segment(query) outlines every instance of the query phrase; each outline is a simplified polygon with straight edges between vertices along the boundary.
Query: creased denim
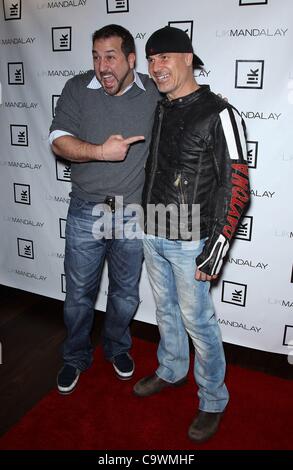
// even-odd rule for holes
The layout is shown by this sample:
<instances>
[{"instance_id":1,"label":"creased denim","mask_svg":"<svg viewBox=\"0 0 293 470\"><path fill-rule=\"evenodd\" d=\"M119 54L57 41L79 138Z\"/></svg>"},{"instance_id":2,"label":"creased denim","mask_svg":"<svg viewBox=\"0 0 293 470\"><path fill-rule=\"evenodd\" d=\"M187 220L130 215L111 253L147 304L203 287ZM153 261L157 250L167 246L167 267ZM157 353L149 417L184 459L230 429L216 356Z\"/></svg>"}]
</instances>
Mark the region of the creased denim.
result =
<instances>
[{"instance_id":1,"label":"creased denim","mask_svg":"<svg viewBox=\"0 0 293 470\"><path fill-rule=\"evenodd\" d=\"M104 238L96 239L93 234L93 224L99 218L92 214L95 203L85 201L72 196L68 213L66 228L65 268L66 284L66 298L64 308L64 319L68 334L63 346L63 355L65 364L70 364L81 370L86 370L91 365L93 352L90 337L94 316L94 307L98 291L101 274L105 258L108 263L109 287L107 305L102 336L102 342L106 358L111 360L120 353L129 351L132 343L129 328L129 324L136 311L139 301L139 283L143 254L141 239L108 239ZM125 217L121 224L125 223L129 218Z\"/></svg>"},{"instance_id":2,"label":"creased denim","mask_svg":"<svg viewBox=\"0 0 293 470\"><path fill-rule=\"evenodd\" d=\"M195 351L194 375L198 387L199 409L208 412L222 412L227 405L229 397L224 381L226 365L220 330L216 320L210 292L210 282L195 281L196 258L202 251L204 240L196 241L179 241L149 236L144 239L144 252L146 264L157 307L156 314L161 337L158 349L158 356L159 366L156 372L159 377L169 382L176 382L188 374L190 360L188 334L192 341Z\"/></svg>"}]
</instances>

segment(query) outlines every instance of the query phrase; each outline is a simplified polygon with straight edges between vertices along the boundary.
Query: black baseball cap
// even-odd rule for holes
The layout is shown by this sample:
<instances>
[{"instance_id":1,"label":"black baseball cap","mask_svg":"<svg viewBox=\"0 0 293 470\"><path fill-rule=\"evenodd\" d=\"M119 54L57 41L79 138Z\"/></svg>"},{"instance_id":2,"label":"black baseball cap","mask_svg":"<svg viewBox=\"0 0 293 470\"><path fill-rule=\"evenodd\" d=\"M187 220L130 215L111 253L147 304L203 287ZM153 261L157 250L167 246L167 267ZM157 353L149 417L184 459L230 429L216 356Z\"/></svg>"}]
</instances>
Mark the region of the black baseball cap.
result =
<instances>
[{"instance_id":1,"label":"black baseball cap","mask_svg":"<svg viewBox=\"0 0 293 470\"><path fill-rule=\"evenodd\" d=\"M154 55L162 53L170 52L189 53L193 53L193 68L199 68L204 65L201 59L194 53L192 44L190 39L188 35L182 30L174 27L167 26L154 32L149 38L146 44L145 49L147 59L150 55Z\"/></svg>"}]
</instances>

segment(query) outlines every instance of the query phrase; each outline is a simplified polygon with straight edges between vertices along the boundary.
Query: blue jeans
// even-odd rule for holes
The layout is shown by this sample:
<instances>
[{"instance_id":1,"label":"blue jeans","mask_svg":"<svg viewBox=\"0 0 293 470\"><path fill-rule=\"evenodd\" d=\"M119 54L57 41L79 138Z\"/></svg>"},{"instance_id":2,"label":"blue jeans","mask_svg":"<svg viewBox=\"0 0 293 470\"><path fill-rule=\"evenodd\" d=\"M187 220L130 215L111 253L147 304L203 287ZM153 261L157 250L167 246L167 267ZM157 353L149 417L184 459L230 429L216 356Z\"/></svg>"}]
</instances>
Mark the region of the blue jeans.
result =
<instances>
[{"instance_id":1,"label":"blue jeans","mask_svg":"<svg viewBox=\"0 0 293 470\"><path fill-rule=\"evenodd\" d=\"M74 366L82 371L91 366L93 351L90 339L90 333L93 325L94 313L94 307L98 291L104 260L107 259L108 265L109 285L107 305L102 335L102 343L106 359L111 360L120 353L127 352L130 348L132 343L129 328L129 324L135 313L139 303L139 284L143 255L142 243L141 239L120 238L116 239L96 238L93 234L93 225L100 218L91 214L96 203L84 201L76 197L71 197L66 226L65 268L66 284L66 297L64 307L64 319L68 334L64 343L63 352L64 363ZM125 217L121 222L122 227L129 218Z\"/></svg>"},{"instance_id":2,"label":"blue jeans","mask_svg":"<svg viewBox=\"0 0 293 470\"><path fill-rule=\"evenodd\" d=\"M195 281L194 276L196 268L196 258L202 251L205 240L195 241L179 241L147 236L144 240L144 252L147 270L157 306L156 315L161 338L158 349L158 356L159 366L156 373L160 378L172 383L184 378L188 374L190 357L188 335L192 341L195 351L194 375L198 387L199 409L208 412L222 412L227 405L229 397L227 389L224 383L225 369L225 360L220 330L216 320L210 292L210 282Z\"/></svg>"}]
</instances>

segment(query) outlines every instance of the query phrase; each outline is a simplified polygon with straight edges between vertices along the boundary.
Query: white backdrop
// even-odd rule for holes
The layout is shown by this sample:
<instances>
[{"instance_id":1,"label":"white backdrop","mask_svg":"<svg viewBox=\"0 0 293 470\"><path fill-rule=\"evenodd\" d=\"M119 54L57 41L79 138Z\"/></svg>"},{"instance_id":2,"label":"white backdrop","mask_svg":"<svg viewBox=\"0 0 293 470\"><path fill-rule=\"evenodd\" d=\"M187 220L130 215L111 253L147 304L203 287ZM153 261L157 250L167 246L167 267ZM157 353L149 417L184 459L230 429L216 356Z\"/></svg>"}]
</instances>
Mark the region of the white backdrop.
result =
<instances>
[{"instance_id":1,"label":"white backdrop","mask_svg":"<svg viewBox=\"0 0 293 470\"><path fill-rule=\"evenodd\" d=\"M264 350L288 354L293 343L293 264L292 179L293 153L292 147L293 87L292 38L293 0L114 0L72 0L56 1L34 0L4 0L0 8L1 31L0 36L1 125L0 174L1 232L0 283L62 300L66 289L63 271L64 245L64 229L69 200L70 180L70 166L56 161L49 148L47 137L55 105L67 79L91 68L91 33L105 24L118 23L128 28L135 37L138 55L137 70L147 72L144 50L145 41L154 30L169 24L182 28L190 34L196 51L205 63L205 70L197 75L198 83L209 83L213 91L228 97L243 115L248 128L251 189L251 205L238 232L220 281L213 289L213 296L224 341ZM141 285L141 304L136 318L155 324L153 297L144 270ZM105 271L97 307L105 308L107 285Z\"/></svg>"}]
</instances>

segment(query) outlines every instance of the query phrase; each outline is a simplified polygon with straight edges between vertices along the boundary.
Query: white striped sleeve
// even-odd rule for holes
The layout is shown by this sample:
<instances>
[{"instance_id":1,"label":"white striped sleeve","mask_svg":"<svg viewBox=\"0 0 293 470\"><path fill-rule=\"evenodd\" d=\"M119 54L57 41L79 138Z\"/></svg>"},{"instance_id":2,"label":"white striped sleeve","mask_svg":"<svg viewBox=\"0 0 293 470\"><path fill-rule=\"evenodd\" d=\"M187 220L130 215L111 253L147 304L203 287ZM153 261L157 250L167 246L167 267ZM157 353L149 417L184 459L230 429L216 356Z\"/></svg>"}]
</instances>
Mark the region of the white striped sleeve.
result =
<instances>
[{"instance_id":1,"label":"white striped sleeve","mask_svg":"<svg viewBox=\"0 0 293 470\"><path fill-rule=\"evenodd\" d=\"M242 159L247 160L247 154L246 141L242 124L241 118L237 112L231 108L226 108L220 113L220 117L222 125L223 130L225 137L230 158L233 160L237 160Z\"/></svg>"},{"instance_id":2,"label":"white striped sleeve","mask_svg":"<svg viewBox=\"0 0 293 470\"><path fill-rule=\"evenodd\" d=\"M204 267L209 266L210 275L217 275L219 272L223 262L223 258L224 258L229 248L229 243L227 239L221 234L220 234L214 244L208 257L201 263L197 266L200 271Z\"/></svg>"}]
</instances>

